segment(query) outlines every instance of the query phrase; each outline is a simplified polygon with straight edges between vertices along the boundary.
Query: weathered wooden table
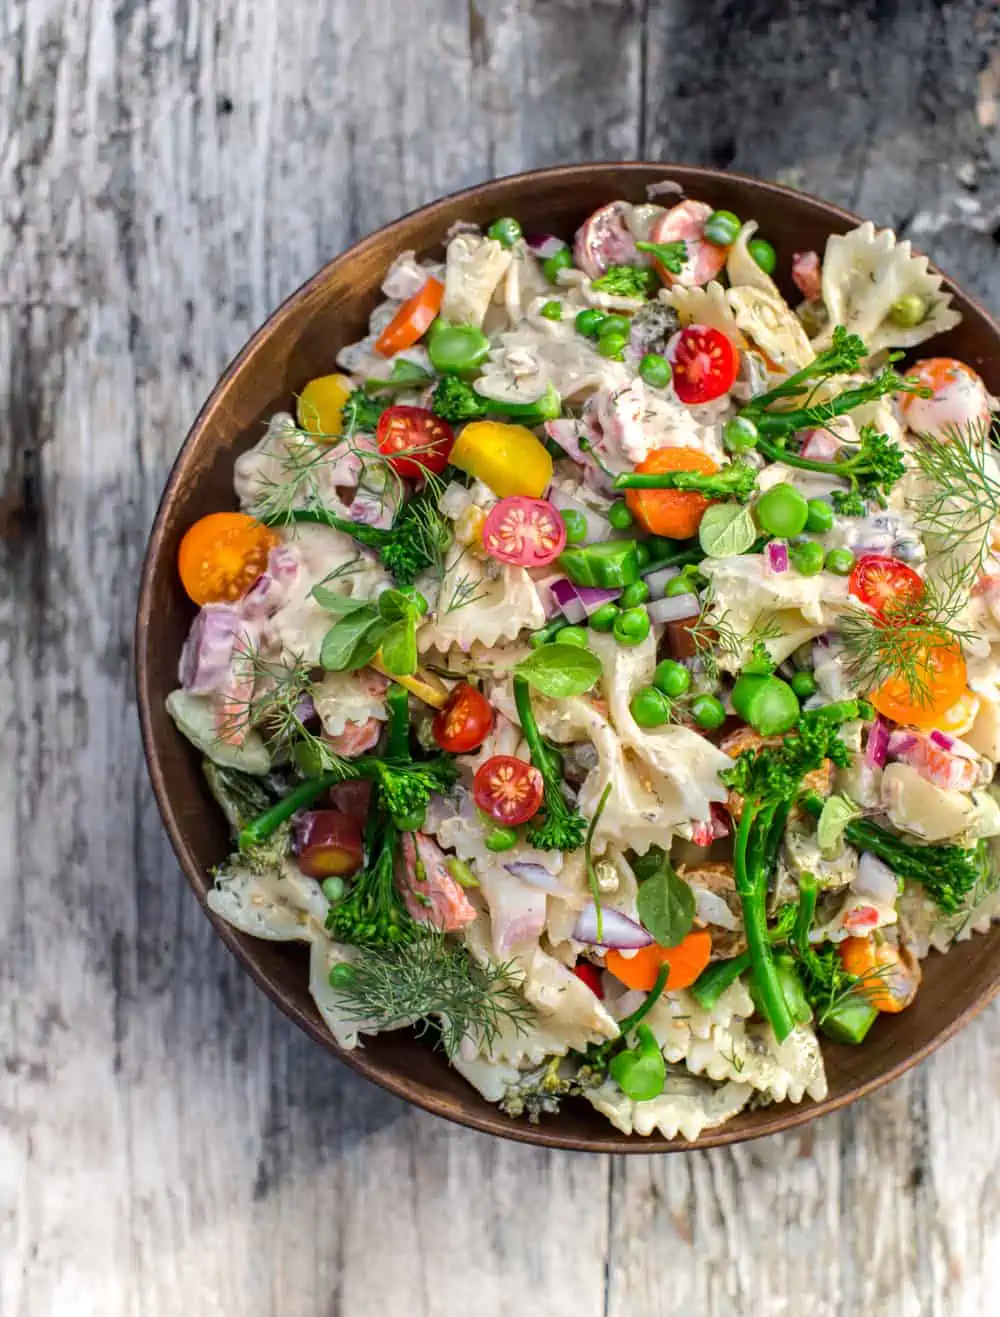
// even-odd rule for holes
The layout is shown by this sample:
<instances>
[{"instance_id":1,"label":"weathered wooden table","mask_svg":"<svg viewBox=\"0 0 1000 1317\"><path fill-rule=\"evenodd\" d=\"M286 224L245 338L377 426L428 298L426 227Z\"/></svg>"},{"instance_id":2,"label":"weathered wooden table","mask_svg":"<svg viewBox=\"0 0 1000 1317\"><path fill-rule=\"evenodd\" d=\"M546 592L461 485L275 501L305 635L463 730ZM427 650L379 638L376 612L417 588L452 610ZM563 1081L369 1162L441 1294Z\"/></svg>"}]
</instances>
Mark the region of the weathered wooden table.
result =
<instances>
[{"instance_id":1,"label":"weathered wooden table","mask_svg":"<svg viewBox=\"0 0 1000 1317\"><path fill-rule=\"evenodd\" d=\"M0 962L0 1311L12 1317L333 1317L509 1317L748 1317L997 1313L1000 1278L997 1160L1000 1154L1000 1009L995 1007L915 1074L852 1110L790 1136L713 1154L621 1160L559 1155L487 1140L406 1108L323 1057L259 994L213 938L169 852L149 795L133 708L129 635L143 544L165 475L194 413L225 362L280 299L354 237L431 198L488 176L546 163L627 156L712 163L798 184L898 228L1000 310L1000 20L992 3L650 0L4 0L0 5L0 441L0 708L2 931Z\"/></svg>"}]
</instances>

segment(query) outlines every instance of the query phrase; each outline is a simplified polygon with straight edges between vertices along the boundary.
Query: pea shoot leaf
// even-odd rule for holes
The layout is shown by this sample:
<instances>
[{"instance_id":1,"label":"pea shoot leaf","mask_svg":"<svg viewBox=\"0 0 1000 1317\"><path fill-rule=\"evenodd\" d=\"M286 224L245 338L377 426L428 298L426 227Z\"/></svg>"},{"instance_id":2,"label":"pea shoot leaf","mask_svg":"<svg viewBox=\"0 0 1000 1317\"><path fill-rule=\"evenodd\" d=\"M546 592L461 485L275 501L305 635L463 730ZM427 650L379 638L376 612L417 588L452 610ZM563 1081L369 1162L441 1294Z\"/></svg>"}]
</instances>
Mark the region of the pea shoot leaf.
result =
<instances>
[{"instance_id":1,"label":"pea shoot leaf","mask_svg":"<svg viewBox=\"0 0 1000 1317\"><path fill-rule=\"evenodd\" d=\"M678 945L692 929L695 911L695 898L691 887L679 877L664 857L661 865L640 884L637 899L637 907L640 921L661 946L671 947Z\"/></svg>"},{"instance_id":2,"label":"pea shoot leaf","mask_svg":"<svg viewBox=\"0 0 1000 1317\"><path fill-rule=\"evenodd\" d=\"M584 693L593 687L602 673L601 662L592 651L584 647L556 641L541 647L516 665L515 671L544 695L557 700Z\"/></svg>"},{"instance_id":3,"label":"pea shoot leaf","mask_svg":"<svg viewBox=\"0 0 1000 1317\"><path fill-rule=\"evenodd\" d=\"M755 525L749 509L734 503L720 503L707 507L699 528L699 543L708 557L723 558L746 553L755 543L757 536Z\"/></svg>"}]
</instances>

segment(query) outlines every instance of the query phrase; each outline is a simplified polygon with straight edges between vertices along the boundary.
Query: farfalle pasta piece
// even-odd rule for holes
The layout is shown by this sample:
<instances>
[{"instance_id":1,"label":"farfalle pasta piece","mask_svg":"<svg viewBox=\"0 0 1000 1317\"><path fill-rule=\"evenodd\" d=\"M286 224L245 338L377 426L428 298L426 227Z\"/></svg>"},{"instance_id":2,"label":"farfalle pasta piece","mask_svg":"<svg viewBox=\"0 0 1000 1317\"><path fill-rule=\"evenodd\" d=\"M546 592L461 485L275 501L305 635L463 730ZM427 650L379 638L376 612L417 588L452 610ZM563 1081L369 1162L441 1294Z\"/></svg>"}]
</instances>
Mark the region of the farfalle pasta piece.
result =
<instances>
[{"instance_id":1,"label":"farfalle pasta piece","mask_svg":"<svg viewBox=\"0 0 1000 1317\"><path fill-rule=\"evenodd\" d=\"M618 1023L597 997L571 970L539 947L527 955L515 958L518 965L524 972L522 991L525 998L549 1028L556 1030L571 1050L584 1051L589 1044L619 1037Z\"/></svg>"},{"instance_id":2,"label":"farfalle pasta piece","mask_svg":"<svg viewBox=\"0 0 1000 1317\"><path fill-rule=\"evenodd\" d=\"M931 270L927 257L913 252L909 240L898 241L892 229L877 230L869 220L844 235L831 234L826 243L822 274L822 298L829 317L826 327L813 344L817 351L831 344L834 326L841 325L863 339L872 354L891 348L911 348L940 333L954 328L962 318L951 306L951 295L942 290L942 276ZM892 306L903 296L918 296L927 309L923 320L916 326L900 326L891 319Z\"/></svg>"},{"instance_id":3,"label":"farfalle pasta piece","mask_svg":"<svg viewBox=\"0 0 1000 1317\"><path fill-rule=\"evenodd\" d=\"M778 372L790 374L808 365L814 358L815 352L800 322L782 297L749 285L728 290L727 300L739 329L763 352L770 366Z\"/></svg>"},{"instance_id":4,"label":"farfalle pasta piece","mask_svg":"<svg viewBox=\"0 0 1000 1317\"><path fill-rule=\"evenodd\" d=\"M792 609L801 616L800 627L826 629L849 603L848 582L827 572L808 578L796 572L775 573L770 571L764 556L757 554L704 560L700 568L712 583L717 616L724 613L737 634L746 634L756 618Z\"/></svg>"},{"instance_id":5,"label":"farfalle pasta piece","mask_svg":"<svg viewBox=\"0 0 1000 1317\"><path fill-rule=\"evenodd\" d=\"M682 326L697 324L711 327L723 332L738 349L744 350L748 347L747 339L741 331L727 300L726 291L718 281L713 281L702 287L677 284L669 288L660 289L658 299L674 309Z\"/></svg>"},{"instance_id":6,"label":"farfalle pasta piece","mask_svg":"<svg viewBox=\"0 0 1000 1317\"><path fill-rule=\"evenodd\" d=\"M734 1021L728 1027L714 1026L708 1040L692 1036L684 1061L690 1071L717 1081L731 1080L748 1085L770 1100L799 1102L807 1095L818 1102L827 1095L827 1084L822 1054L816 1035L808 1025L798 1024L780 1045L769 1025L763 1022Z\"/></svg>"},{"instance_id":7,"label":"farfalle pasta piece","mask_svg":"<svg viewBox=\"0 0 1000 1317\"><path fill-rule=\"evenodd\" d=\"M444 574L438 585L432 607L416 636L421 653L432 648L444 653L454 647L468 652L475 643L492 647L505 640L514 641L523 630L536 630L545 623L545 609L535 583L527 571L521 567L507 566L483 557L456 543L447 551ZM427 594L433 591L434 585L421 579L417 584Z\"/></svg>"},{"instance_id":8,"label":"farfalle pasta piece","mask_svg":"<svg viewBox=\"0 0 1000 1317\"><path fill-rule=\"evenodd\" d=\"M325 937L325 921L328 903L317 883L303 875L294 864L286 863L281 870L255 870L248 867L229 865L217 876L215 885L208 893L206 901L212 912L239 930L262 939L276 941L310 941L318 933Z\"/></svg>"},{"instance_id":9,"label":"farfalle pasta piece","mask_svg":"<svg viewBox=\"0 0 1000 1317\"><path fill-rule=\"evenodd\" d=\"M750 287L766 294L773 299L784 301L778 286L756 261L749 250L749 242L758 229L757 221L748 221L742 225L739 235L728 251L726 266L727 275L731 289Z\"/></svg>"},{"instance_id":10,"label":"farfalle pasta piece","mask_svg":"<svg viewBox=\"0 0 1000 1317\"><path fill-rule=\"evenodd\" d=\"M564 401L583 396L603 386L616 390L629 384L631 376L624 364L609 360L598 354L589 340L574 332L571 319L556 326L543 339L531 325L522 325L499 335L499 345L491 350L488 363L474 386L482 396L508 402L530 402L539 399L551 384Z\"/></svg>"},{"instance_id":11,"label":"farfalle pasta piece","mask_svg":"<svg viewBox=\"0 0 1000 1317\"><path fill-rule=\"evenodd\" d=\"M663 1093L656 1098L638 1103L626 1096L613 1080L606 1080L601 1086L586 1091L584 1095L621 1133L647 1136L657 1131L669 1139L680 1137L690 1141L697 1139L704 1130L722 1125L743 1110L753 1095L751 1085L730 1081L718 1085L691 1076L670 1074L666 1079Z\"/></svg>"},{"instance_id":12,"label":"farfalle pasta piece","mask_svg":"<svg viewBox=\"0 0 1000 1317\"><path fill-rule=\"evenodd\" d=\"M511 263L511 253L495 240L464 232L455 236L448 244L446 256L445 289L440 313L444 319L455 324L482 326L491 301Z\"/></svg>"}]
</instances>

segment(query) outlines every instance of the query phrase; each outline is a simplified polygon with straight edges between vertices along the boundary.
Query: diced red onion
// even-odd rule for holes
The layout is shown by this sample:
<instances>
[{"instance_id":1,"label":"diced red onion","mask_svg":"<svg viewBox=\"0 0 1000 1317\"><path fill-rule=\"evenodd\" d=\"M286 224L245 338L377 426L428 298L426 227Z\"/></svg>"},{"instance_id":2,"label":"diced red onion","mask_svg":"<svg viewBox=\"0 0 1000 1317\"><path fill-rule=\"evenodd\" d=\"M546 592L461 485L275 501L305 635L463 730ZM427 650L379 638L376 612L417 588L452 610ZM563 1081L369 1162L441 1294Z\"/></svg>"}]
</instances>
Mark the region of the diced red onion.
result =
<instances>
[{"instance_id":1,"label":"diced red onion","mask_svg":"<svg viewBox=\"0 0 1000 1317\"><path fill-rule=\"evenodd\" d=\"M813 461L824 462L831 462L835 461L843 442L836 436L827 431L819 429L810 430L800 448L800 456Z\"/></svg>"},{"instance_id":2,"label":"diced red onion","mask_svg":"<svg viewBox=\"0 0 1000 1317\"><path fill-rule=\"evenodd\" d=\"M893 870L879 858L870 852L862 852L859 861L857 873L851 884L852 889L855 893L864 894L884 906L894 907L898 894L898 884L897 877Z\"/></svg>"},{"instance_id":3,"label":"diced red onion","mask_svg":"<svg viewBox=\"0 0 1000 1317\"><path fill-rule=\"evenodd\" d=\"M655 600L663 598L665 589L668 582L680 574L680 568L669 566L656 568L642 576L650 592L650 599Z\"/></svg>"},{"instance_id":4,"label":"diced red onion","mask_svg":"<svg viewBox=\"0 0 1000 1317\"><path fill-rule=\"evenodd\" d=\"M296 578L299 568L299 556L296 550L289 545L281 544L273 547L269 552L267 564L267 572L276 580L283 584L289 584Z\"/></svg>"},{"instance_id":5,"label":"diced red onion","mask_svg":"<svg viewBox=\"0 0 1000 1317\"><path fill-rule=\"evenodd\" d=\"M776 539L770 541L765 547L765 561L767 568L771 573L776 574L787 572L789 568L789 557L787 541Z\"/></svg>"},{"instance_id":6,"label":"diced red onion","mask_svg":"<svg viewBox=\"0 0 1000 1317\"><path fill-rule=\"evenodd\" d=\"M700 613L700 605L696 594L683 594L655 600L648 605L647 610L651 623L663 624L695 617Z\"/></svg>"},{"instance_id":7,"label":"diced red onion","mask_svg":"<svg viewBox=\"0 0 1000 1317\"><path fill-rule=\"evenodd\" d=\"M247 628L239 609L229 604L212 603L204 606L195 619L181 653L179 675L182 686L193 694L221 693L226 690L230 681L233 652L236 636Z\"/></svg>"},{"instance_id":8,"label":"diced red onion","mask_svg":"<svg viewBox=\"0 0 1000 1317\"><path fill-rule=\"evenodd\" d=\"M553 582L551 586L551 593L557 604L569 622L574 625L579 625L603 605L617 598L620 593L618 589L605 589L597 587L577 586L564 577Z\"/></svg>"},{"instance_id":9,"label":"diced red onion","mask_svg":"<svg viewBox=\"0 0 1000 1317\"><path fill-rule=\"evenodd\" d=\"M555 613L559 611L559 606L552 593L552 586L558 581L565 579L560 573L551 571L546 573L543 569L536 569L540 574L532 577L537 594L545 612L546 619L550 620Z\"/></svg>"},{"instance_id":10,"label":"diced red onion","mask_svg":"<svg viewBox=\"0 0 1000 1317\"><path fill-rule=\"evenodd\" d=\"M537 257L542 260L550 258L568 245L564 241L550 234L526 234L525 239L528 246Z\"/></svg>"},{"instance_id":11,"label":"diced red onion","mask_svg":"<svg viewBox=\"0 0 1000 1317\"><path fill-rule=\"evenodd\" d=\"M608 538L611 530L609 521L595 510L561 490L556 489L551 492L549 501L560 511L574 511L580 514L586 519L587 525L586 540L599 542Z\"/></svg>"},{"instance_id":12,"label":"diced red onion","mask_svg":"<svg viewBox=\"0 0 1000 1317\"><path fill-rule=\"evenodd\" d=\"M504 865L506 870L529 886L549 893L566 895L566 890L554 875L544 866L539 863L527 861L517 861Z\"/></svg>"},{"instance_id":13,"label":"diced red onion","mask_svg":"<svg viewBox=\"0 0 1000 1317\"><path fill-rule=\"evenodd\" d=\"M870 767L884 768L888 754L890 738L890 731L888 723L881 716L877 714L868 734L865 750L865 761Z\"/></svg>"},{"instance_id":14,"label":"diced red onion","mask_svg":"<svg viewBox=\"0 0 1000 1317\"><path fill-rule=\"evenodd\" d=\"M593 945L599 945L616 949L639 949L651 944L654 940L651 934L638 923L616 910L601 907L601 938L598 942L598 911L594 902L589 902L580 912L572 935L575 940Z\"/></svg>"}]
</instances>

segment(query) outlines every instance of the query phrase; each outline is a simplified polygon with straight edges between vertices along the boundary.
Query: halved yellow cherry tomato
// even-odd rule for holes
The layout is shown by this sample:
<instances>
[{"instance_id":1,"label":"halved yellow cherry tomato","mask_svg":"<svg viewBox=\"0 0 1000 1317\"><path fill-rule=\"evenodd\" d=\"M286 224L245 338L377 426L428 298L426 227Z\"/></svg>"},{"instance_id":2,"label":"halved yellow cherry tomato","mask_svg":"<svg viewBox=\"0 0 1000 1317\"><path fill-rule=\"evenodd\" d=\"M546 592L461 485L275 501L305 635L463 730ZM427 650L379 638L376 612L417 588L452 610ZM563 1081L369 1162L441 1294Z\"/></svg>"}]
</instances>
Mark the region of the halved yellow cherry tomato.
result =
<instances>
[{"instance_id":1,"label":"halved yellow cherry tomato","mask_svg":"<svg viewBox=\"0 0 1000 1317\"><path fill-rule=\"evenodd\" d=\"M519 425L490 421L476 421L466 426L459 435L450 454L451 464L484 483L500 498L518 495L540 498L551 481L553 468L552 458L544 446L528 428Z\"/></svg>"},{"instance_id":2,"label":"halved yellow cherry tomato","mask_svg":"<svg viewBox=\"0 0 1000 1317\"><path fill-rule=\"evenodd\" d=\"M320 438L339 438L343 432L342 409L353 389L352 381L344 375L335 374L314 378L305 387L297 399L297 419L301 429Z\"/></svg>"},{"instance_id":3,"label":"halved yellow cherry tomato","mask_svg":"<svg viewBox=\"0 0 1000 1317\"><path fill-rule=\"evenodd\" d=\"M914 699L912 682L902 676L894 677L872 692L868 698L877 711L890 720L919 727L939 725L942 718L956 703L967 689L967 670L960 646L939 643L933 635L916 632L913 638L913 668L926 695L924 700Z\"/></svg>"},{"instance_id":4,"label":"halved yellow cherry tomato","mask_svg":"<svg viewBox=\"0 0 1000 1317\"><path fill-rule=\"evenodd\" d=\"M962 736L971 729L975 722L981 706L981 698L968 688L942 716L936 725L938 729L955 736Z\"/></svg>"},{"instance_id":5,"label":"halved yellow cherry tomato","mask_svg":"<svg viewBox=\"0 0 1000 1317\"><path fill-rule=\"evenodd\" d=\"M270 549L279 543L279 536L245 513L221 512L203 517L185 532L178 551L178 570L183 585L192 600L201 607L207 603L234 601L241 598L265 569Z\"/></svg>"}]
</instances>

